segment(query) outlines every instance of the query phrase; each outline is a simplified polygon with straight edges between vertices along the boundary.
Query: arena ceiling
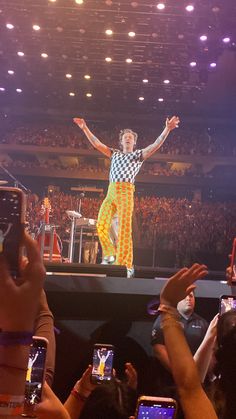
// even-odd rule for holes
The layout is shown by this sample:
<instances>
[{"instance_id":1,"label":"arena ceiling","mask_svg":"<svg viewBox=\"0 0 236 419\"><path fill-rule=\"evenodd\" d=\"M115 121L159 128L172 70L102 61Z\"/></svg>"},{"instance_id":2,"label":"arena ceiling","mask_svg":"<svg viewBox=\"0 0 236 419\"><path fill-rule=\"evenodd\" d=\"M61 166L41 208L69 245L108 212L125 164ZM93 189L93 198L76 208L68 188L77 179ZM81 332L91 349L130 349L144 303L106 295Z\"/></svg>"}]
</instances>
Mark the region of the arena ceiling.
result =
<instances>
[{"instance_id":1,"label":"arena ceiling","mask_svg":"<svg viewBox=\"0 0 236 419\"><path fill-rule=\"evenodd\" d=\"M184 109L193 112L209 102L209 97L214 97L214 103L225 105L220 95L224 95L229 107L235 104L236 67L235 60L236 26L236 0L164 0L162 8L157 0L122 1L103 0L0 0L0 20L1 28L0 51L0 105L34 108L76 110L81 113L86 110L115 111L146 113L158 110ZM225 87L223 80L227 77L231 82Z\"/></svg>"}]
</instances>

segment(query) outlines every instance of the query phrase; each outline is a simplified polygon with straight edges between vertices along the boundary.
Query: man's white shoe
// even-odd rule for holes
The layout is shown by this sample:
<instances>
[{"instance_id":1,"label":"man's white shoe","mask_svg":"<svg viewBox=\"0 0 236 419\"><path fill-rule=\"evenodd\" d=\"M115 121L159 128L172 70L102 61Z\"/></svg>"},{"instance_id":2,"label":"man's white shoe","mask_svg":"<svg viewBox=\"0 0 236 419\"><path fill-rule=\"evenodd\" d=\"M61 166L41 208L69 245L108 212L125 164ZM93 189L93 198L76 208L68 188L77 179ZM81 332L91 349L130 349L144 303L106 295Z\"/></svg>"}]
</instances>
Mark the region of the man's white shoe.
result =
<instances>
[{"instance_id":1,"label":"man's white shoe","mask_svg":"<svg viewBox=\"0 0 236 419\"><path fill-rule=\"evenodd\" d=\"M111 265L114 264L115 260L115 256L111 255L113 256L105 256L102 261L101 264L107 265Z\"/></svg>"},{"instance_id":2,"label":"man's white shoe","mask_svg":"<svg viewBox=\"0 0 236 419\"><path fill-rule=\"evenodd\" d=\"M127 268L127 278L131 279L134 278L134 272L135 274L134 269L134 267L130 267L132 268Z\"/></svg>"}]
</instances>

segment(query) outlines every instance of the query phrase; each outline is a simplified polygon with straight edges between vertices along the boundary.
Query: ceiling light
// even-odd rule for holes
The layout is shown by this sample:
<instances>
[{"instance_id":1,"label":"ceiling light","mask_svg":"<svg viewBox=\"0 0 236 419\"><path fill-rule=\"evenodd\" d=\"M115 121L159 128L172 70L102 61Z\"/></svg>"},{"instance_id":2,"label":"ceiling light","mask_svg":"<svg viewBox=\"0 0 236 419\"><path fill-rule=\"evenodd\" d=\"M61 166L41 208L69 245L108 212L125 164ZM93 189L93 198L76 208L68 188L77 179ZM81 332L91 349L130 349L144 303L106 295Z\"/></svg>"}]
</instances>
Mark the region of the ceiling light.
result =
<instances>
[{"instance_id":1,"label":"ceiling light","mask_svg":"<svg viewBox=\"0 0 236 419\"><path fill-rule=\"evenodd\" d=\"M147 79L143 79L143 81L142 79L143 83L148 83L150 81Z\"/></svg>"},{"instance_id":2,"label":"ceiling light","mask_svg":"<svg viewBox=\"0 0 236 419\"><path fill-rule=\"evenodd\" d=\"M69 96L74 97L75 95L75 93L74 92L70 92L69 95Z\"/></svg>"},{"instance_id":3,"label":"ceiling light","mask_svg":"<svg viewBox=\"0 0 236 419\"><path fill-rule=\"evenodd\" d=\"M144 97L142 96L140 96L139 99L139 101L144 101Z\"/></svg>"},{"instance_id":4,"label":"ceiling light","mask_svg":"<svg viewBox=\"0 0 236 419\"><path fill-rule=\"evenodd\" d=\"M128 63L132 63L132 59L131 58L127 58L126 61Z\"/></svg>"},{"instance_id":5,"label":"ceiling light","mask_svg":"<svg viewBox=\"0 0 236 419\"><path fill-rule=\"evenodd\" d=\"M230 38L228 37L224 37L223 40L224 43L229 43L230 42Z\"/></svg>"},{"instance_id":6,"label":"ceiling light","mask_svg":"<svg viewBox=\"0 0 236 419\"><path fill-rule=\"evenodd\" d=\"M170 82L170 80L166 79L164 80L164 84L169 84Z\"/></svg>"},{"instance_id":7,"label":"ceiling light","mask_svg":"<svg viewBox=\"0 0 236 419\"><path fill-rule=\"evenodd\" d=\"M51 2L56 2L56 0L48 0Z\"/></svg>"},{"instance_id":8,"label":"ceiling light","mask_svg":"<svg viewBox=\"0 0 236 419\"><path fill-rule=\"evenodd\" d=\"M135 37L136 35L137 34L133 31L130 31L128 34L129 37Z\"/></svg>"},{"instance_id":9,"label":"ceiling light","mask_svg":"<svg viewBox=\"0 0 236 419\"><path fill-rule=\"evenodd\" d=\"M22 89L18 88L16 90L17 93L21 93L22 91Z\"/></svg>"},{"instance_id":10,"label":"ceiling light","mask_svg":"<svg viewBox=\"0 0 236 419\"><path fill-rule=\"evenodd\" d=\"M5 91L5 88L4 87L0 87L0 91L3 91L1 92Z\"/></svg>"},{"instance_id":11,"label":"ceiling light","mask_svg":"<svg viewBox=\"0 0 236 419\"><path fill-rule=\"evenodd\" d=\"M165 100L161 97L159 98L158 99L159 102L163 102Z\"/></svg>"},{"instance_id":12,"label":"ceiling light","mask_svg":"<svg viewBox=\"0 0 236 419\"><path fill-rule=\"evenodd\" d=\"M66 74L66 78L71 79L72 77L72 75L68 73Z\"/></svg>"},{"instance_id":13,"label":"ceiling light","mask_svg":"<svg viewBox=\"0 0 236 419\"><path fill-rule=\"evenodd\" d=\"M112 58L110 57L106 57L105 60L107 62L111 62L112 60Z\"/></svg>"},{"instance_id":14,"label":"ceiling light","mask_svg":"<svg viewBox=\"0 0 236 419\"><path fill-rule=\"evenodd\" d=\"M20 51L16 53L18 54L17 55L21 57L25 55L24 52Z\"/></svg>"},{"instance_id":15,"label":"ceiling light","mask_svg":"<svg viewBox=\"0 0 236 419\"><path fill-rule=\"evenodd\" d=\"M92 94L90 93L86 93L87 98L88 97L92 97Z\"/></svg>"},{"instance_id":16,"label":"ceiling light","mask_svg":"<svg viewBox=\"0 0 236 419\"><path fill-rule=\"evenodd\" d=\"M14 73L14 71L12 70L8 70L8 74L11 75L15 74Z\"/></svg>"},{"instance_id":17,"label":"ceiling light","mask_svg":"<svg viewBox=\"0 0 236 419\"><path fill-rule=\"evenodd\" d=\"M39 31L41 29L39 25L35 24L34 23L33 28L35 31Z\"/></svg>"},{"instance_id":18,"label":"ceiling light","mask_svg":"<svg viewBox=\"0 0 236 419\"><path fill-rule=\"evenodd\" d=\"M186 9L186 11L190 12L194 11L194 6L192 5L187 5L185 9Z\"/></svg>"},{"instance_id":19,"label":"ceiling light","mask_svg":"<svg viewBox=\"0 0 236 419\"><path fill-rule=\"evenodd\" d=\"M105 31L106 35L110 35L109 36L113 35L113 31L110 29L108 29Z\"/></svg>"},{"instance_id":20,"label":"ceiling light","mask_svg":"<svg viewBox=\"0 0 236 419\"><path fill-rule=\"evenodd\" d=\"M194 67L198 64L194 61L192 61L191 63L190 61L190 66L193 67Z\"/></svg>"},{"instance_id":21,"label":"ceiling light","mask_svg":"<svg viewBox=\"0 0 236 419\"><path fill-rule=\"evenodd\" d=\"M14 25L10 23L7 23L6 26L6 28L10 29L14 29Z\"/></svg>"},{"instance_id":22,"label":"ceiling light","mask_svg":"<svg viewBox=\"0 0 236 419\"><path fill-rule=\"evenodd\" d=\"M207 40L207 36L205 35L201 35L200 38L201 41L206 41Z\"/></svg>"},{"instance_id":23,"label":"ceiling light","mask_svg":"<svg viewBox=\"0 0 236 419\"><path fill-rule=\"evenodd\" d=\"M91 79L91 76L87 74L83 76L85 77L84 78L88 80Z\"/></svg>"},{"instance_id":24,"label":"ceiling light","mask_svg":"<svg viewBox=\"0 0 236 419\"><path fill-rule=\"evenodd\" d=\"M44 58L48 58L48 54L46 53L41 53L41 57Z\"/></svg>"},{"instance_id":25,"label":"ceiling light","mask_svg":"<svg viewBox=\"0 0 236 419\"><path fill-rule=\"evenodd\" d=\"M75 3L80 5L83 4L83 0L75 0Z\"/></svg>"},{"instance_id":26,"label":"ceiling light","mask_svg":"<svg viewBox=\"0 0 236 419\"><path fill-rule=\"evenodd\" d=\"M217 63L214 62L210 63L210 67L213 68L217 67L216 66L216 64Z\"/></svg>"},{"instance_id":27,"label":"ceiling light","mask_svg":"<svg viewBox=\"0 0 236 419\"><path fill-rule=\"evenodd\" d=\"M164 10L165 8L165 4L163 3L159 3L158 2L157 7L159 10Z\"/></svg>"}]
</instances>

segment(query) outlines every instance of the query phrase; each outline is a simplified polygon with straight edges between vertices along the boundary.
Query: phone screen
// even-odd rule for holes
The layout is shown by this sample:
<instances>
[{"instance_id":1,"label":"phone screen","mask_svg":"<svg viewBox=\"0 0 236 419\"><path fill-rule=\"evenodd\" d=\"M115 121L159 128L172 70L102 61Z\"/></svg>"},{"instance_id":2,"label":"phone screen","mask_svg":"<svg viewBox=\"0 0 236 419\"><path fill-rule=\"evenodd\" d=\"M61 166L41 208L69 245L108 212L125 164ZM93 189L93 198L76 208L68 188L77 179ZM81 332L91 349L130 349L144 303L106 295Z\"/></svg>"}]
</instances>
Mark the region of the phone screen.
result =
<instances>
[{"instance_id":1,"label":"phone screen","mask_svg":"<svg viewBox=\"0 0 236 419\"><path fill-rule=\"evenodd\" d=\"M96 344L94 347L93 355L93 359L92 380L94 382L100 383L102 382L111 380L112 376L113 364L114 351L114 347L111 345L102 345Z\"/></svg>"},{"instance_id":2,"label":"phone screen","mask_svg":"<svg viewBox=\"0 0 236 419\"><path fill-rule=\"evenodd\" d=\"M236 296L225 296L227 295L220 297L220 314L222 314L228 311L232 310L236 310Z\"/></svg>"},{"instance_id":3,"label":"phone screen","mask_svg":"<svg viewBox=\"0 0 236 419\"><path fill-rule=\"evenodd\" d=\"M22 212L23 208L23 199L24 195L21 191L17 192L17 190L9 190L6 188L0 188L0 254L4 254L6 258L12 275L17 277L19 266L19 251L22 238L23 230Z\"/></svg>"},{"instance_id":4,"label":"phone screen","mask_svg":"<svg viewBox=\"0 0 236 419\"><path fill-rule=\"evenodd\" d=\"M41 396L44 377L45 366L47 350L47 344L46 340L42 339L34 339L34 341L30 348L30 353L29 357L27 373L26 377L25 398L26 403L30 405L36 404L41 401Z\"/></svg>"},{"instance_id":5,"label":"phone screen","mask_svg":"<svg viewBox=\"0 0 236 419\"><path fill-rule=\"evenodd\" d=\"M137 415L137 419L174 419L175 417L176 410L176 406L173 402L169 402L165 401L157 402L149 400L144 400L146 401L141 400L139 404L138 412Z\"/></svg>"}]
</instances>

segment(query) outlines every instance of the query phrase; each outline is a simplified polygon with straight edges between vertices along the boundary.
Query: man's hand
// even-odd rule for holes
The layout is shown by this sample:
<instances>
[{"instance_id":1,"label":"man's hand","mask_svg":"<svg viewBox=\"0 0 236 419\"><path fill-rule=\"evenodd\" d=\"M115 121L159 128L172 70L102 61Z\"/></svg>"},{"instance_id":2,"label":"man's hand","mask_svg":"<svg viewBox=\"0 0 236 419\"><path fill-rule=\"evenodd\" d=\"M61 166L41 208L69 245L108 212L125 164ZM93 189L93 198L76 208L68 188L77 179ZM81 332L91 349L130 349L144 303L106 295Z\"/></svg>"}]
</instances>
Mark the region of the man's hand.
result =
<instances>
[{"instance_id":1,"label":"man's hand","mask_svg":"<svg viewBox=\"0 0 236 419\"><path fill-rule=\"evenodd\" d=\"M175 116L174 115L171 119L167 118L166 121L166 129L167 127L168 131L170 131L175 130L173 129L178 128L180 121L179 117Z\"/></svg>"},{"instance_id":2,"label":"man's hand","mask_svg":"<svg viewBox=\"0 0 236 419\"><path fill-rule=\"evenodd\" d=\"M86 126L86 123L84 119L80 118L73 118L73 122L77 125L83 130Z\"/></svg>"},{"instance_id":3,"label":"man's hand","mask_svg":"<svg viewBox=\"0 0 236 419\"><path fill-rule=\"evenodd\" d=\"M39 301L46 273L40 254L37 243L27 234L25 232L23 243L26 249L28 260L24 259L21 264L21 276L15 280L11 277L7 264L3 256L0 259L0 328L4 331L29 331L33 330L34 321L38 308Z\"/></svg>"},{"instance_id":4,"label":"man's hand","mask_svg":"<svg viewBox=\"0 0 236 419\"><path fill-rule=\"evenodd\" d=\"M195 281L203 277L208 273L206 265L200 265L196 263L190 269L186 268L182 269L169 279L161 292L160 296L160 300L161 304L169 305L170 306L177 307L178 302L185 298L189 293L193 291L196 287L194 284Z\"/></svg>"}]
</instances>

